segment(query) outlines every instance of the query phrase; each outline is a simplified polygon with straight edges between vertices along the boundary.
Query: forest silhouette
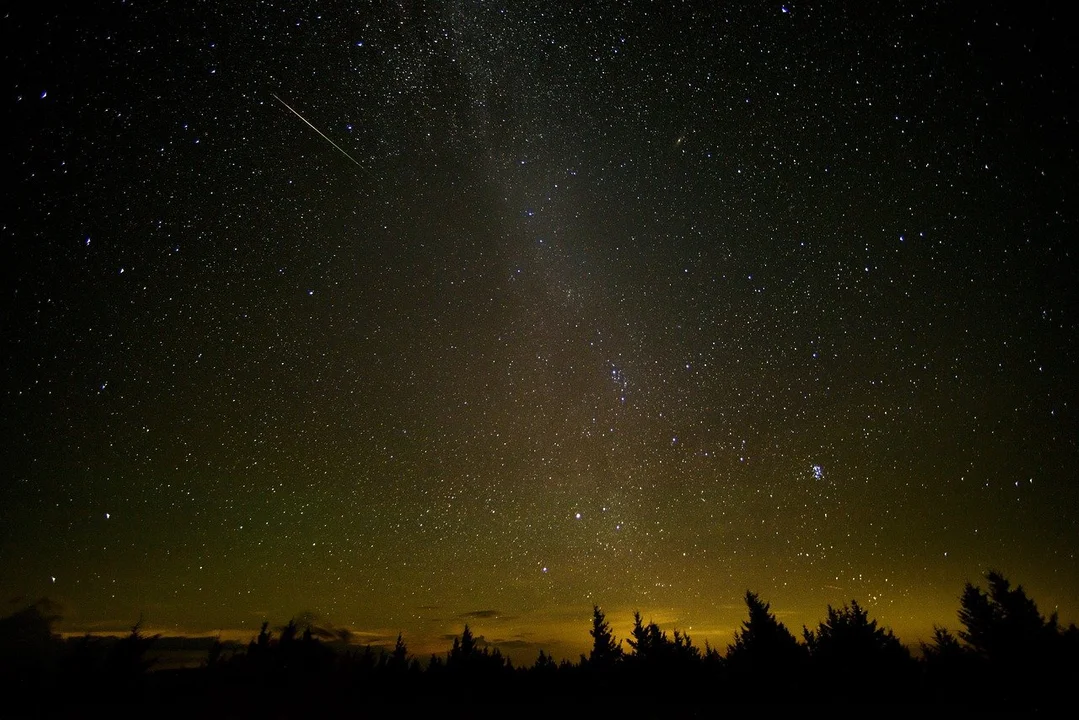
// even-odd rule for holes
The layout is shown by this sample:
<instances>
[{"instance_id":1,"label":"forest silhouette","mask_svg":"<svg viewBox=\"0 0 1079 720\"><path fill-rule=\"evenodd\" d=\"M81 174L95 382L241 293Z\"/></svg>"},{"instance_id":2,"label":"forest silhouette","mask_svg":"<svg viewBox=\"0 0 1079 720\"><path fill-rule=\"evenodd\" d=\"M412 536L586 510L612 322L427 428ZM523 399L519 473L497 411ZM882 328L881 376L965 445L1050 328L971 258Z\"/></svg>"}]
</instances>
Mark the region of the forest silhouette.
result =
<instances>
[{"instance_id":1,"label":"forest silhouette","mask_svg":"<svg viewBox=\"0 0 1079 720\"><path fill-rule=\"evenodd\" d=\"M432 711L451 718L496 715L575 717L614 714L626 717L707 717L724 715L733 706L789 705L892 708L897 715L918 707L918 713L954 717L1003 708L1050 713L1079 687L1079 631L1074 624L1062 628L1055 614L1046 619L1026 592L995 571L985 574L986 590L967 582L959 597L957 634L939 626L915 654L855 600L840 608L829 607L816 628L803 628L800 641L776 616L769 604L753 591L745 594L747 615L727 649L695 645L689 635L675 629L669 634L636 611L629 637L617 639L602 609L593 605L590 651L575 661L557 661L541 649L533 665L517 667L498 650L482 643L467 624L447 652L423 658L412 655L400 634L392 650L350 645L347 631L330 632L296 618L274 631L268 621L244 649L213 641L199 667L154 669L157 637L144 634L137 623L125 637L62 639L53 629L60 618L53 603L41 599L0 620L0 685L7 713L29 716L68 715L82 711L136 711L161 715L243 717L371 716L391 710L407 714Z\"/></svg>"}]
</instances>

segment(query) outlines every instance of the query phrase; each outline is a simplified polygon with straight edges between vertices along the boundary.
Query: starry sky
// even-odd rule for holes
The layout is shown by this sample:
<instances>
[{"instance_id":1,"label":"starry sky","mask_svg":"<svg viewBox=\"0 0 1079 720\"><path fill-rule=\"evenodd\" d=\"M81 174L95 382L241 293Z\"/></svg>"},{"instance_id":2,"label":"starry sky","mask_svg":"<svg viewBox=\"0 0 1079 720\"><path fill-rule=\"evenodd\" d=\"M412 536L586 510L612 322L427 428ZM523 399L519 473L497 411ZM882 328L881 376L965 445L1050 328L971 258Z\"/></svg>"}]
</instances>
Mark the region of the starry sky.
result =
<instances>
[{"instance_id":1,"label":"starry sky","mask_svg":"<svg viewBox=\"0 0 1079 720\"><path fill-rule=\"evenodd\" d=\"M50 3L17 3L3 12L6 137L0 430L0 591L9 598L47 596L61 603L65 632L123 630L140 617L156 632L253 635L264 618L278 625L302 611L377 644L403 631L413 650L443 650L466 621L489 643L530 662L540 646L568 658L587 647L592 603L600 603L622 637L634 611L724 648L744 615L744 590L758 591L795 630L854 598L911 644L939 623L953 628L962 584L995 567L1067 622L1079 620L1079 362L1075 31L1049 2L688 3L610 2L111 2L61 9Z\"/></svg>"}]
</instances>

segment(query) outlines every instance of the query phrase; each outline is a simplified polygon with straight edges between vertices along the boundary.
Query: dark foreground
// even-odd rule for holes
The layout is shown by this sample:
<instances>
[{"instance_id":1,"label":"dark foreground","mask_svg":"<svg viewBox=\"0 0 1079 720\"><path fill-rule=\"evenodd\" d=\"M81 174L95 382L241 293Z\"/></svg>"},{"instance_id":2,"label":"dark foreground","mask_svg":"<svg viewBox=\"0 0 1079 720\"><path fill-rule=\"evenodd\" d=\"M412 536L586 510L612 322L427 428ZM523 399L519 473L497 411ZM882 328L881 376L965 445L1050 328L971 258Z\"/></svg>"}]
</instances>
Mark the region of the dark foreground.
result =
<instances>
[{"instance_id":1,"label":"dark foreground","mask_svg":"<svg viewBox=\"0 0 1079 720\"><path fill-rule=\"evenodd\" d=\"M409 654L402 636L392 648L357 647L318 628L293 621L273 632L267 622L247 647L207 642L205 660L196 668L156 669L155 649L166 651L166 641L143 635L137 625L127 637L60 639L51 629L57 619L43 600L0 620L0 717L159 717L192 718L418 717L463 718L676 718L806 714L833 717L1068 717L1079 682L1079 630L1042 616L1032 600L997 573L987 573L988 592L967 583L960 600L958 637L939 627L917 657L856 603L832 609L816 629L805 628L799 641L755 593L746 592L748 617L724 654L706 645L702 650L676 628L671 634L635 614L630 638L616 639L601 609L593 607L592 650L575 662L556 663L542 651L533 665L519 668L465 627L448 652L422 660Z\"/></svg>"}]
</instances>

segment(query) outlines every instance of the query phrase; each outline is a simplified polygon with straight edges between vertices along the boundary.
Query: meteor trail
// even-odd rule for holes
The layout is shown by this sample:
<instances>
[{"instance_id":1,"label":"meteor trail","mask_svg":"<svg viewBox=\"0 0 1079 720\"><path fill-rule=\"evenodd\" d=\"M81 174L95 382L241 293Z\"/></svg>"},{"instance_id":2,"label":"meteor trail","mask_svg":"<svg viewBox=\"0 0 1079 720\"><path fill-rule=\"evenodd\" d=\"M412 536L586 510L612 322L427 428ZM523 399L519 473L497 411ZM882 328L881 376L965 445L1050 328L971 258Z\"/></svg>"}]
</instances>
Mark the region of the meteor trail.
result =
<instances>
[{"instance_id":1,"label":"meteor trail","mask_svg":"<svg viewBox=\"0 0 1079 720\"><path fill-rule=\"evenodd\" d=\"M352 162L366 172L366 168L356 160L343 149L283 100L275 94L270 94L287 109L294 114Z\"/></svg>"}]
</instances>

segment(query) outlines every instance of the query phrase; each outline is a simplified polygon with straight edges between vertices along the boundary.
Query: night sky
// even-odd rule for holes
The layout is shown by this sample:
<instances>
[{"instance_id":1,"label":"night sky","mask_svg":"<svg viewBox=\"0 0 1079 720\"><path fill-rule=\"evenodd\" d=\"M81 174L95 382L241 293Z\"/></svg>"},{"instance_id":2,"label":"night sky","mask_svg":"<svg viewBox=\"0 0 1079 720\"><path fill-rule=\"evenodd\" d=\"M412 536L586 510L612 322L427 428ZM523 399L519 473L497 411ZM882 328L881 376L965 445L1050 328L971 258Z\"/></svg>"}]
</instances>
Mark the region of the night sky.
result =
<instances>
[{"instance_id":1,"label":"night sky","mask_svg":"<svg viewBox=\"0 0 1079 720\"><path fill-rule=\"evenodd\" d=\"M623 637L633 611L725 649L752 588L795 630L854 598L909 644L955 622L962 584L995 567L1066 622L1079 620L1079 308L1076 30L1048 2L712 3L115 2L14 4L3 12L7 178L2 226L2 405L0 409L0 590L3 600L47 596L61 604L64 632L124 630L141 617L152 632L254 635L263 618L277 625L303 612L378 644L402 631L414 651L446 650L465 622L502 651L531 662L540 647L570 659L587 646L592 604L598 602Z\"/></svg>"}]
</instances>

